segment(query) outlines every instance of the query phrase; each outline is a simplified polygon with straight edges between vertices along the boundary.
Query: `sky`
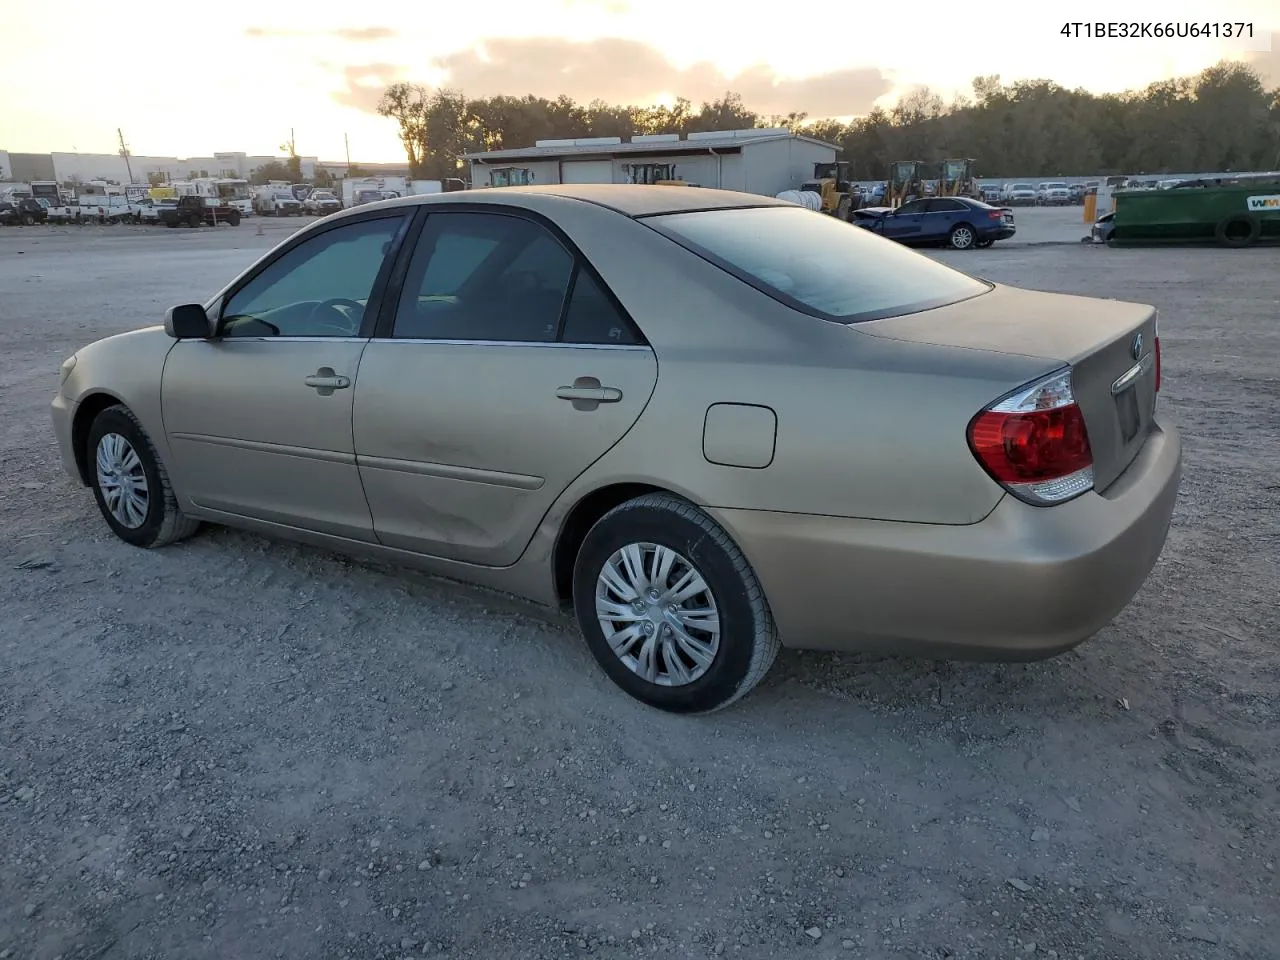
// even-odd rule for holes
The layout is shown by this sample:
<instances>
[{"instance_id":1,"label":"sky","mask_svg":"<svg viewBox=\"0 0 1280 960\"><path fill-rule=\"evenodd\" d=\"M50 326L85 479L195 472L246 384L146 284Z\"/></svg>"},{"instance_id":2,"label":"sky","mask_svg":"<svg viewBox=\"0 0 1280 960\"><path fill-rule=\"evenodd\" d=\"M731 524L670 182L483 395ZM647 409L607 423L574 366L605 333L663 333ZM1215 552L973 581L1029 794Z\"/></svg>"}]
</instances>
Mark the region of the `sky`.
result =
<instances>
[{"instance_id":1,"label":"sky","mask_svg":"<svg viewBox=\"0 0 1280 960\"><path fill-rule=\"evenodd\" d=\"M161 18L88 28L103 17L101 5L87 0L61 0L55 19L42 4L22 3L5 12L5 54L0 59L0 150L114 152L119 126L133 154L189 157L225 151L275 155L293 132L299 154L341 161L347 136L353 161L382 162L403 159L394 124L373 110L384 86L399 79L460 89L468 95L568 95L579 101L650 103L685 96L696 104L734 90L760 114L803 111L814 117L859 115L922 84L944 95L969 91L973 76L998 73L1004 81L1041 78L1098 92L1118 91L1197 71L1227 56L1250 61L1280 87L1280 0L1139 0L1042 8L1012 0L959 4L946 0L912 0L908 3L776 4L689 0L655 9L647 0L490 0L448 16L429 4L363 4L316 0L303 7L275 0L219 8L169 7ZM1252 23L1253 39L1094 39L1062 36L1064 22L1120 18L1129 23L1205 22L1212 8L1214 22ZM69 22L86 27L75 56L50 55L50 38ZM167 39L192 56L187 64L153 51ZM834 11L824 25L820 10Z\"/></svg>"}]
</instances>

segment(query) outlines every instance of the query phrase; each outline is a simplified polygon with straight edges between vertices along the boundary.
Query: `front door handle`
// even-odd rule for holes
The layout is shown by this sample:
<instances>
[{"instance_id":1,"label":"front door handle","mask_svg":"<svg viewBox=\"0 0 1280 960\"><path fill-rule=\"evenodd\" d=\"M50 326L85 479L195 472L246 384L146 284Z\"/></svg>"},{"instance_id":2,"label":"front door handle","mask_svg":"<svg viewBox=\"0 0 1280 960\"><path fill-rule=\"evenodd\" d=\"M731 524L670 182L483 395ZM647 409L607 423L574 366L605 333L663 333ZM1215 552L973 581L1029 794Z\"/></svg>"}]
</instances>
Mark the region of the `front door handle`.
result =
<instances>
[{"instance_id":1,"label":"front door handle","mask_svg":"<svg viewBox=\"0 0 1280 960\"><path fill-rule=\"evenodd\" d=\"M349 378L339 375L330 367L321 367L316 374L304 377L304 385L317 390L318 395L325 396L331 395L335 390L350 388L351 382Z\"/></svg>"},{"instance_id":2,"label":"front door handle","mask_svg":"<svg viewBox=\"0 0 1280 960\"><path fill-rule=\"evenodd\" d=\"M593 377L578 377L571 386L561 386L556 391L556 396L561 399L572 401L574 408L578 410L595 410L600 403L617 403L623 398L622 391L615 388L602 386L599 380Z\"/></svg>"}]
</instances>

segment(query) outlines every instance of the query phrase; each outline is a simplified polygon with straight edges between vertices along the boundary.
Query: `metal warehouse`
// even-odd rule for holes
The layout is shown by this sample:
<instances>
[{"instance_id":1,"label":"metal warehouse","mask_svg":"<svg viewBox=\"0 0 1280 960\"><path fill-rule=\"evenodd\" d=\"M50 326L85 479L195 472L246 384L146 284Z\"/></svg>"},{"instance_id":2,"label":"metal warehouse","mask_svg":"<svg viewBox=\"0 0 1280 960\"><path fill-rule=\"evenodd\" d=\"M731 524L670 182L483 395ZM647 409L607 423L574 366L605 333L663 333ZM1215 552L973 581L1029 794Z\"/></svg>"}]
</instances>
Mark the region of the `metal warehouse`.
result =
<instances>
[{"instance_id":1,"label":"metal warehouse","mask_svg":"<svg viewBox=\"0 0 1280 960\"><path fill-rule=\"evenodd\" d=\"M798 188L803 181L814 177L814 164L835 162L838 147L813 138L792 134L783 127L688 134L685 140L674 134L635 136L625 143L620 137L538 141L531 147L467 154L473 187L487 187L573 183L655 183L678 180L693 185L773 196L782 191Z\"/></svg>"}]
</instances>

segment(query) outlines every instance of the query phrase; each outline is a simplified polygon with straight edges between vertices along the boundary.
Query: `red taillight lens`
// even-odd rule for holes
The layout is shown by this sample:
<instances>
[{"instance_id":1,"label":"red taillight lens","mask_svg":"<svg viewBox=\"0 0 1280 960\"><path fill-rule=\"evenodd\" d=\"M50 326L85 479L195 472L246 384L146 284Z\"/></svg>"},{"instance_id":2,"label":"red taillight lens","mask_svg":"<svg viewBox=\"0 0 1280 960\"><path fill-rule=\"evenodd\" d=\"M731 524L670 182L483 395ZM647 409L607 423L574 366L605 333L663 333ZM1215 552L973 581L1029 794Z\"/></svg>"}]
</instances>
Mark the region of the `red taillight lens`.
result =
<instances>
[{"instance_id":1,"label":"red taillight lens","mask_svg":"<svg viewBox=\"0 0 1280 960\"><path fill-rule=\"evenodd\" d=\"M1002 211L998 210L992 210L994 211L989 211L988 216L989 219L997 220L1001 219L1003 215Z\"/></svg>"},{"instance_id":2,"label":"red taillight lens","mask_svg":"<svg viewBox=\"0 0 1280 960\"><path fill-rule=\"evenodd\" d=\"M969 424L968 441L974 456L994 479L1019 498L1038 506L1065 502L1093 487L1092 456L1084 417L1074 398L1069 369L1035 382L979 413Z\"/></svg>"}]
</instances>

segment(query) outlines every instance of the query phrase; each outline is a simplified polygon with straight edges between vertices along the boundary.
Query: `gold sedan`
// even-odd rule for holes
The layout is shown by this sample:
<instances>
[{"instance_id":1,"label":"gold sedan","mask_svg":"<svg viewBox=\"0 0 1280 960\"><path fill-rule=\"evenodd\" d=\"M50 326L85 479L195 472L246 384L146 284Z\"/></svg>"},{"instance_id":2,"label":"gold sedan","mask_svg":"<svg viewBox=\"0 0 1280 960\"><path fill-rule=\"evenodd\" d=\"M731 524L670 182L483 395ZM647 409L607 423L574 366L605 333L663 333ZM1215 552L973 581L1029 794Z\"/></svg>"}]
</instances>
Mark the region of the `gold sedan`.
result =
<instances>
[{"instance_id":1,"label":"gold sedan","mask_svg":"<svg viewBox=\"0 0 1280 960\"><path fill-rule=\"evenodd\" d=\"M731 704L764 677L780 646L1022 659L1049 656L1090 637L1133 598L1162 550L1180 481L1180 439L1155 417L1161 367L1156 315L1150 306L1022 291L971 278L871 233L782 201L724 191L619 185L524 188L403 198L358 207L313 224L268 253L207 303L173 307L164 324L91 343L64 362L52 420L68 472L93 491L106 522L124 542L154 548L192 534L201 522L227 524L404 564L574 609L589 646L609 676L631 695L666 711L701 712Z\"/></svg>"}]
</instances>

